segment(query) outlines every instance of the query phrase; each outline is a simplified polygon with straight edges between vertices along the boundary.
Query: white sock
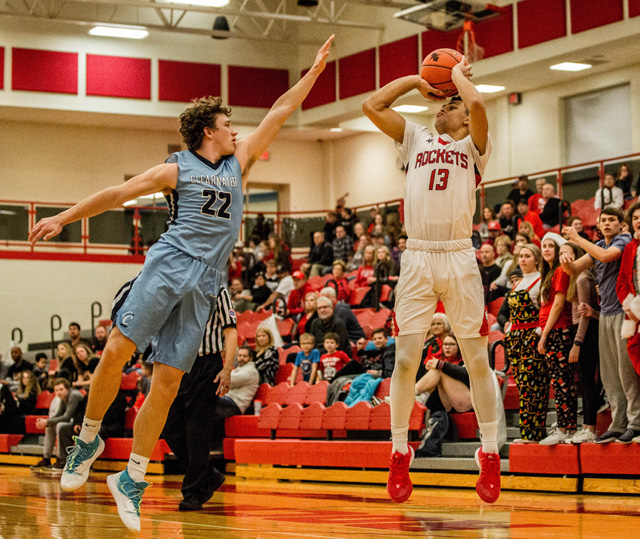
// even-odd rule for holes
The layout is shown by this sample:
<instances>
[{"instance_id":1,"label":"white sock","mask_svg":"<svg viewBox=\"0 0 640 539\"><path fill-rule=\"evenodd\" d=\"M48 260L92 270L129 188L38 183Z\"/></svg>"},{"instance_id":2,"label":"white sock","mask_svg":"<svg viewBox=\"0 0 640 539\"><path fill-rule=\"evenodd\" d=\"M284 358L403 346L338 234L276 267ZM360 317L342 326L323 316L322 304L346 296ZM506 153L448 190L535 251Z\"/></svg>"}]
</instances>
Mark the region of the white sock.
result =
<instances>
[{"instance_id":1,"label":"white sock","mask_svg":"<svg viewBox=\"0 0 640 539\"><path fill-rule=\"evenodd\" d=\"M482 449L485 454L490 453L498 453L497 434L498 426L498 422L496 421L491 423L479 423L479 428L481 435Z\"/></svg>"},{"instance_id":2,"label":"white sock","mask_svg":"<svg viewBox=\"0 0 640 539\"><path fill-rule=\"evenodd\" d=\"M392 451L394 454L397 450L402 454L406 454L409 452L408 441L408 435L409 423L399 427L392 424L391 427L391 431L393 446Z\"/></svg>"},{"instance_id":3,"label":"white sock","mask_svg":"<svg viewBox=\"0 0 640 539\"><path fill-rule=\"evenodd\" d=\"M131 453L129 461L127 465L127 471L129 475L134 482L140 482L144 481L144 477L149 463L149 459L136 454Z\"/></svg>"},{"instance_id":4,"label":"white sock","mask_svg":"<svg viewBox=\"0 0 640 539\"><path fill-rule=\"evenodd\" d=\"M83 420L82 425L81 431L78 437L85 443L91 443L94 441L100 430L102 422L102 420L93 420L89 419L85 416Z\"/></svg>"}]
</instances>

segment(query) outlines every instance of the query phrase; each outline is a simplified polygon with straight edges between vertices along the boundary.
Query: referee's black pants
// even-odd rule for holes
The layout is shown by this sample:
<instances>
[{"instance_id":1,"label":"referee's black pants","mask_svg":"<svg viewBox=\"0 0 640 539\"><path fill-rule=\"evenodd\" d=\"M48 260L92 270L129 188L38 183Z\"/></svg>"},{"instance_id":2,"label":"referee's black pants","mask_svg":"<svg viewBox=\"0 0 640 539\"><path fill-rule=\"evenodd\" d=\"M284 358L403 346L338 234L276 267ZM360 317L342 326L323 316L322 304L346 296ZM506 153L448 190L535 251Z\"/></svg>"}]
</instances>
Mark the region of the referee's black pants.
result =
<instances>
[{"instance_id":1,"label":"referee's black pants","mask_svg":"<svg viewBox=\"0 0 640 539\"><path fill-rule=\"evenodd\" d=\"M216 404L218 399L216 392L219 385L212 382L222 369L223 361L220 353L197 357L190 373L183 375L178 393L170 409L163 433L166 441L173 452L186 471L182 486L183 499L193 497L204 503L210 497L213 477L213 464L210 460L211 438L214 421Z\"/></svg>"}]
</instances>

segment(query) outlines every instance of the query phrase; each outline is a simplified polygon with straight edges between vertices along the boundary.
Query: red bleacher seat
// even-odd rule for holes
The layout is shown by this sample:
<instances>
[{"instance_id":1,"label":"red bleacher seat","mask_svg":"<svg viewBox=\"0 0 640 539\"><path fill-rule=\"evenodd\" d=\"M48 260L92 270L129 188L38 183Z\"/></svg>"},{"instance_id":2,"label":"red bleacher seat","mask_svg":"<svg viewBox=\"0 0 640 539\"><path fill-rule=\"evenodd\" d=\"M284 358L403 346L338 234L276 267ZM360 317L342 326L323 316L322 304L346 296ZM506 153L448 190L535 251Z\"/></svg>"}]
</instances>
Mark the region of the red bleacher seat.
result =
<instances>
[{"instance_id":1,"label":"red bleacher seat","mask_svg":"<svg viewBox=\"0 0 640 539\"><path fill-rule=\"evenodd\" d=\"M376 406L371 410L370 421L369 430L390 430L390 406L386 402L382 402Z\"/></svg>"},{"instance_id":2,"label":"red bleacher seat","mask_svg":"<svg viewBox=\"0 0 640 539\"><path fill-rule=\"evenodd\" d=\"M370 418L372 407L370 403L362 401L347 409L346 415L345 426L345 430L368 430L369 428Z\"/></svg>"},{"instance_id":3,"label":"red bleacher seat","mask_svg":"<svg viewBox=\"0 0 640 539\"><path fill-rule=\"evenodd\" d=\"M306 399L309 389L309 384L303 381L298 383L294 387L289 387L285 400L284 404L288 406L294 403L298 403L303 405Z\"/></svg>"},{"instance_id":4,"label":"red bleacher seat","mask_svg":"<svg viewBox=\"0 0 640 539\"><path fill-rule=\"evenodd\" d=\"M38 418L48 419L48 415L26 415L25 418L25 430L27 434L40 434L45 432L45 429L38 429L36 426L36 422Z\"/></svg>"},{"instance_id":5,"label":"red bleacher seat","mask_svg":"<svg viewBox=\"0 0 640 539\"><path fill-rule=\"evenodd\" d=\"M349 299L349 304L353 306L354 305L360 305L364 299L367 293L370 289L370 287L361 287L355 289L351 291Z\"/></svg>"},{"instance_id":6,"label":"red bleacher seat","mask_svg":"<svg viewBox=\"0 0 640 539\"><path fill-rule=\"evenodd\" d=\"M270 389L268 393L264 402L267 406L273 403L277 403L282 406L285 405L287 395L289 390L289 385L285 382L283 382Z\"/></svg>"},{"instance_id":7,"label":"red bleacher seat","mask_svg":"<svg viewBox=\"0 0 640 539\"><path fill-rule=\"evenodd\" d=\"M332 278L332 274L328 274L324 276L315 276L310 278L307 282L310 287L312 291L320 291L324 287L328 280Z\"/></svg>"},{"instance_id":8,"label":"red bleacher seat","mask_svg":"<svg viewBox=\"0 0 640 539\"><path fill-rule=\"evenodd\" d=\"M496 323L497 319L493 314L489 313L487 313L487 323L490 329L495 323Z\"/></svg>"},{"instance_id":9,"label":"red bleacher seat","mask_svg":"<svg viewBox=\"0 0 640 539\"><path fill-rule=\"evenodd\" d=\"M278 419L278 429L286 429L290 430L299 428L301 415L304 407L298 402L294 402L281 410Z\"/></svg>"},{"instance_id":10,"label":"red bleacher seat","mask_svg":"<svg viewBox=\"0 0 640 539\"><path fill-rule=\"evenodd\" d=\"M294 363L281 363L276 373L275 380L275 384L278 385L282 383L286 383L290 376L294 367Z\"/></svg>"},{"instance_id":11,"label":"red bleacher seat","mask_svg":"<svg viewBox=\"0 0 640 539\"><path fill-rule=\"evenodd\" d=\"M280 404L274 402L265 407L262 408L261 413L259 417L258 424L259 429L266 429L273 430L277 429L278 425L279 416L282 410Z\"/></svg>"},{"instance_id":12,"label":"red bleacher seat","mask_svg":"<svg viewBox=\"0 0 640 539\"><path fill-rule=\"evenodd\" d=\"M327 391L329 384L328 382L323 380L323 381L318 382L312 386L310 386L304 402L304 404L309 406L315 403L325 404L327 395Z\"/></svg>"},{"instance_id":13,"label":"red bleacher seat","mask_svg":"<svg viewBox=\"0 0 640 539\"><path fill-rule=\"evenodd\" d=\"M488 306L488 312L492 314L497 317L499 311L502 304L504 300L504 297L500 298L498 298L492 301Z\"/></svg>"},{"instance_id":14,"label":"red bleacher seat","mask_svg":"<svg viewBox=\"0 0 640 539\"><path fill-rule=\"evenodd\" d=\"M505 410L519 410L519 391L513 376L508 377L506 393L503 402Z\"/></svg>"},{"instance_id":15,"label":"red bleacher seat","mask_svg":"<svg viewBox=\"0 0 640 539\"><path fill-rule=\"evenodd\" d=\"M248 311L238 314L237 327L238 335L244 339L248 343L252 346L255 344L255 333L260 323L267 318L272 315L271 311L258 312Z\"/></svg>"},{"instance_id":16,"label":"red bleacher seat","mask_svg":"<svg viewBox=\"0 0 640 539\"><path fill-rule=\"evenodd\" d=\"M136 371L130 372L132 373L122 375L120 389L124 391L129 391L137 389L137 385L139 377L139 375Z\"/></svg>"},{"instance_id":17,"label":"red bleacher seat","mask_svg":"<svg viewBox=\"0 0 640 539\"><path fill-rule=\"evenodd\" d=\"M303 409L300 418L300 429L322 429L322 424L325 407L320 402L314 402Z\"/></svg>"},{"instance_id":18,"label":"red bleacher seat","mask_svg":"<svg viewBox=\"0 0 640 539\"><path fill-rule=\"evenodd\" d=\"M55 397L54 393L47 391L43 391L37 396L35 408L37 411L44 410L48 411L51 403Z\"/></svg>"},{"instance_id":19,"label":"red bleacher seat","mask_svg":"<svg viewBox=\"0 0 640 539\"><path fill-rule=\"evenodd\" d=\"M579 453L587 446L604 447L593 444L576 445L570 444L560 444L553 446L545 446L537 444L523 444L515 443L510 445L509 454L509 471L513 473L524 473L558 475L580 475L580 462ZM607 460L603 459L593 459L600 464ZM615 446L620 444L609 444Z\"/></svg>"},{"instance_id":20,"label":"red bleacher seat","mask_svg":"<svg viewBox=\"0 0 640 539\"><path fill-rule=\"evenodd\" d=\"M393 290L390 286L385 284L386 285L383 285L381 289L379 301L382 302L386 302L390 300Z\"/></svg>"},{"instance_id":21,"label":"red bleacher seat","mask_svg":"<svg viewBox=\"0 0 640 539\"><path fill-rule=\"evenodd\" d=\"M450 416L454 421L457 431L458 439L477 439L477 433L478 425L475 413L473 412L455 413L451 413Z\"/></svg>"},{"instance_id":22,"label":"red bleacher seat","mask_svg":"<svg viewBox=\"0 0 640 539\"><path fill-rule=\"evenodd\" d=\"M371 322L375 329L381 327L385 327L386 324L389 317L392 316L392 310L385 308L378 311L379 312L374 312L372 316Z\"/></svg>"},{"instance_id":23,"label":"red bleacher seat","mask_svg":"<svg viewBox=\"0 0 640 539\"><path fill-rule=\"evenodd\" d=\"M276 321L279 333L283 339L287 342L291 341L292 335L293 330L295 326L295 322L292 319L288 318L287 319L281 320Z\"/></svg>"},{"instance_id":24,"label":"red bleacher seat","mask_svg":"<svg viewBox=\"0 0 640 539\"><path fill-rule=\"evenodd\" d=\"M23 436L22 434L0 434L0 453L9 453L11 448L11 447L15 446L22 440Z\"/></svg>"},{"instance_id":25,"label":"red bleacher seat","mask_svg":"<svg viewBox=\"0 0 640 539\"><path fill-rule=\"evenodd\" d=\"M134 408L136 407L131 407L126 411L125 416L125 429L128 430L133 430L135 419L139 410L140 409Z\"/></svg>"},{"instance_id":26,"label":"red bleacher seat","mask_svg":"<svg viewBox=\"0 0 640 539\"><path fill-rule=\"evenodd\" d=\"M254 415L237 415L225 418L225 440L231 438L268 438L270 435L270 429L259 429L259 422L260 416Z\"/></svg>"},{"instance_id":27,"label":"red bleacher seat","mask_svg":"<svg viewBox=\"0 0 640 539\"><path fill-rule=\"evenodd\" d=\"M492 343L499 340L503 340L504 336L504 333L498 330L496 330L490 332L488 338L488 343Z\"/></svg>"},{"instance_id":28,"label":"red bleacher seat","mask_svg":"<svg viewBox=\"0 0 640 539\"><path fill-rule=\"evenodd\" d=\"M343 402L336 402L325 410L322 420L322 429L327 430L341 430L345 428L347 405Z\"/></svg>"},{"instance_id":29,"label":"red bleacher seat","mask_svg":"<svg viewBox=\"0 0 640 539\"><path fill-rule=\"evenodd\" d=\"M388 396L390 392L391 378L384 378L379 384L375 394L376 397L382 400L387 396Z\"/></svg>"},{"instance_id":30,"label":"red bleacher seat","mask_svg":"<svg viewBox=\"0 0 640 539\"><path fill-rule=\"evenodd\" d=\"M426 407L416 401L413 406L409 421L409 431L421 431L425 426L424 418L425 418Z\"/></svg>"},{"instance_id":31,"label":"red bleacher seat","mask_svg":"<svg viewBox=\"0 0 640 539\"><path fill-rule=\"evenodd\" d=\"M256 401L260 401L264 404L266 402L268 394L271 389L272 386L266 383L262 383L259 387L254 397L254 402Z\"/></svg>"},{"instance_id":32,"label":"red bleacher seat","mask_svg":"<svg viewBox=\"0 0 640 539\"><path fill-rule=\"evenodd\" d=\"M105 448L100 457L101 459L128 460L132 450L133 442L133 438L108 438L105 442ZM155 446L150 457L150 461L164 461L165 455L171 452L168 445L164 439L159 439Z\"/></svg>"},{"instance_id":33,"label":"red bleacher seat","mask_svg":"<svg viewBox=\"0 0 640 539\"><path fill-rule=\"evenodd\" d=\"M294 345L287 348L278 348L279 358L279 364L282 365L286 364L288 355L294 353L301 351L301 349L298 345Z\"/></svg>"},{"instance_id":34,"label":"red bleacher seat","mask_svg":"<svg viewBox=\"0 0 640 539\"><path fill-rule=\"evenodd\" d=\"M54 375L58 368L58 360L56 359L51 359L48 369L48 374L52 376Z\"/></svg>"}]
</instances>

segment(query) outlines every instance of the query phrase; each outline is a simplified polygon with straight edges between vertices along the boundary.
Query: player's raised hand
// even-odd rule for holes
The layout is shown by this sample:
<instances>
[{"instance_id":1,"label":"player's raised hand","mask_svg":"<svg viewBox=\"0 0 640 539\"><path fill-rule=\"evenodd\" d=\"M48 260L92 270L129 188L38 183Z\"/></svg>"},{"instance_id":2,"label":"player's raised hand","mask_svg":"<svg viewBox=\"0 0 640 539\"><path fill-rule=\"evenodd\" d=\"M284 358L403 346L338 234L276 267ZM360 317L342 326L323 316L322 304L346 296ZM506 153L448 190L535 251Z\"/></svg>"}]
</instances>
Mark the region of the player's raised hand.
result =
<instances>
[{"instance_id":1,"label":"player's raised hand","mask_svg":"<svg viewBox=\"0 0 640 539\"><path fill-rule=\"evenodd\" d=\"M420 77L418 82L418 86L417 88L421 95L427 99L434 101L441 101L447 99L443 91L439 89L432 87L424 78Z\"/></svg>"},{"instance_id":2,"label":"player's raised hand","mask_svg":"<svg viewBox=\"0 0 640 539\"><path fill-rule=\"evenodd\" d=\"M37 222L31 231L28 240L32 246L41 238L46 241L54 237L60 233L63 227L62 223L58 216L52 216L54 217L44 218Z\"/></svg>"},{"instance_id":3,"label":"player's raised hand","mask_svg":"<svg viewBox=\"0 0 640 539\"><path fill-rule=\"evenodd\" d=\"M326 58L328 57L331 44L336 34L332 34L329 38L319 50L313 65L311 69L317 69L320 73L325 69L326 65Z\"/></svg>"},{"instance_id":4,"label":"player's raised hand","mask_svg":"<svg viewBox=\"0 0 640 539\"><path fill-rule=\"evenodd\" d=\"M470 80L473 76L472 71L472 67L467 61L465 57L463 56L461 61L452 68L452 79L455 83L455 73L459 73L465 77Z\"/></svg>"}]
</instances>

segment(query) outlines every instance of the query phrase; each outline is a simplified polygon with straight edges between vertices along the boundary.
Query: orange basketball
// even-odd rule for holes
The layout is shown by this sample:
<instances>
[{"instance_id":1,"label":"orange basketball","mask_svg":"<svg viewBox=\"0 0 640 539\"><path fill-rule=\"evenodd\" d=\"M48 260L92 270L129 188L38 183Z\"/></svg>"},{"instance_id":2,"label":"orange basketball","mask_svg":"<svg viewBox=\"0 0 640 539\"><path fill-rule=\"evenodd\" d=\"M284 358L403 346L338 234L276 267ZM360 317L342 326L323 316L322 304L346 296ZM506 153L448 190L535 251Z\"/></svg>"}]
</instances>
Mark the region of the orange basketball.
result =
<instances>
[{"instance_id":1,"label":"orange basketball","mask_svg":"<svg viewBox=\"0 0 640 539\"><path fill-rule=\"evenodd\" d=\"M420 72L421 77L427 81L432 87L443 91L448 98L458 93L457 89L451 78L451 71L454 66L462 60L462 55L456 50L445 48L432 51L424 60Z\"/></svg>"}]
</instances>

